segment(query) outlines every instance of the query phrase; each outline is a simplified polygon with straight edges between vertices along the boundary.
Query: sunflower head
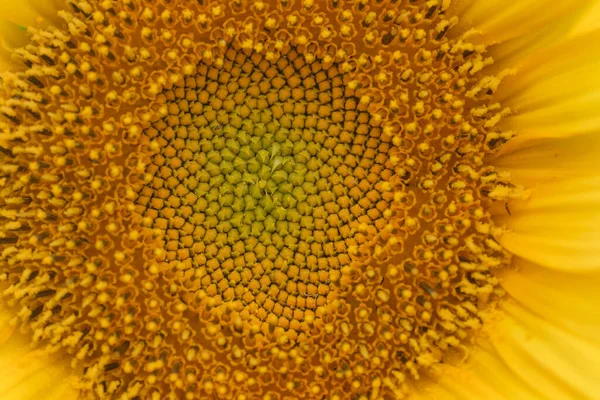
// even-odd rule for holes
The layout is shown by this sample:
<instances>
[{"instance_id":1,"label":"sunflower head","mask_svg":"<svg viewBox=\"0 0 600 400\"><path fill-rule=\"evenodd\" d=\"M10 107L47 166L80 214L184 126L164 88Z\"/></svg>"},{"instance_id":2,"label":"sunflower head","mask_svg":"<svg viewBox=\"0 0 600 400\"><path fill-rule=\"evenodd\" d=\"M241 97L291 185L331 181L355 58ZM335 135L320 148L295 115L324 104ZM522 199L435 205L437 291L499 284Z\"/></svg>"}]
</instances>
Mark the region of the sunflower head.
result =
<instances>
[{"instance_id":1,"label":"sunflower head","mask_svg":"<svg viewBox=\"0 0 600 400\"><path fill-rule=\"evenodd\" d=\"M405 397L416 381L425 378L442 363L456 360L479 332L486 315L506 294L496 275L510 267L510 236L499 214L511 216L512 201L517 211L531 192L490 161L516 133L504 120L515 113L514 106L501 103L501 84L518 70L494 63L486 36L466 25L478 14L444 0L376 1L220 1L68 0L53 18L32 22L12 41L10 69L3 73L0 97L0 289L10 325L22 331L39 348L68 364L77 378L76 388L82 398L149 399L388 399Z\"/></svg>"}]
</instances>

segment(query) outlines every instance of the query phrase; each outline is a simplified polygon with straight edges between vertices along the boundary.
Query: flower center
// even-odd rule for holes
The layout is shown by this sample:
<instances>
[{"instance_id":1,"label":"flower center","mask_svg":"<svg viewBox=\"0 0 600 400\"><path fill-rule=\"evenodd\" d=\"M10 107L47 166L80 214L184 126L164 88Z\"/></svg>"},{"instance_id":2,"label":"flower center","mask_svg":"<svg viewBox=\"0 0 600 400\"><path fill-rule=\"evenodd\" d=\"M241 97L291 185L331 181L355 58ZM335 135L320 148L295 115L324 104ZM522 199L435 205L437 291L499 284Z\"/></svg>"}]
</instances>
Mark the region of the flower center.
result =
<instances>
[{"instance_id":1,"label":"flower center","mask_svg":"<svg viewBox=\"0 0 600 400\"><path fill-rule=\"evenodd\" d=\"M264 323L262 330L268 332L274 326L285 328L296 339L298 333L312 330L305 320L325 313L325 306L336 298L342 267L350 265L350 250L366 240L356 236L359 229L385 225L390 216L391 186L387 180L394 174L389 160L390 138L381 139L381 132L352 90L344 87L345 76L333 65L316 60L310 63L292 47L271 63L259 54L230 48L221 67L199 64L194 74L160 96L169 113L153 123L145 134L158 141L161 152L154 157L148 172L155 174L151 184L145 187L137 201L141 212L163 230L167 262L185 274L185 289L194 292L199 291L220 304L237 303L242 318L256 324Z\"/></svg>"},{"instance_id":2,"label":"flower center","mask_svg":"<svg viewBox=\"0 0 600 400\"><path fill-rule=\"evenodd\" d=\"M509 137L493 131L504 110L490 98L500 81L479 71L492 60L484 57L485 49L446 36L457 20L447 16L446 1L339 2L285 1L276 2L151 2L130 0L97 2L71 1L62 29L32 30L32 46L14 52L24 65L21 71L3 74L0 134L0 279L2 300L33 338L70 357L86 389L101 396L121 398L310 398L400 398L407 391L407 378L419 379L421 369L440 361L480 326L479 310L502 293L491 270L508 265L509 258L497 243L490 213L509 185L484 160Z\"/></svg>"}]
</instances>

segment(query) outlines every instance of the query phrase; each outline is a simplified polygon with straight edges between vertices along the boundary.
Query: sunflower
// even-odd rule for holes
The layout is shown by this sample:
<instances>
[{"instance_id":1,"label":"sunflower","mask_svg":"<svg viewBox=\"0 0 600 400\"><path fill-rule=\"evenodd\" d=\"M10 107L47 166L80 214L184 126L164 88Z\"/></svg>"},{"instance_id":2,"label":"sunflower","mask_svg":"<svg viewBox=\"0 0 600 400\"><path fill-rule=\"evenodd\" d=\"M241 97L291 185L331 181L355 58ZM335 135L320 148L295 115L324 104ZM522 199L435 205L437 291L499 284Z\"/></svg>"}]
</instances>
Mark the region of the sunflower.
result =
<instances>
[{"instance_id":1,"label":"sunflower","mask_svg":"<svg viewBox=\"0 0 600 400\"><path fill-rule=\"evenodd\" d=\"M2 1L0 112L0 393L1 399L339 399L600 399L599 281L597 251L600 247L598 106L600 54L595 1L571 2L476 0L231 0L31 0L21 3Z\"/></svg>"}]
</instances>

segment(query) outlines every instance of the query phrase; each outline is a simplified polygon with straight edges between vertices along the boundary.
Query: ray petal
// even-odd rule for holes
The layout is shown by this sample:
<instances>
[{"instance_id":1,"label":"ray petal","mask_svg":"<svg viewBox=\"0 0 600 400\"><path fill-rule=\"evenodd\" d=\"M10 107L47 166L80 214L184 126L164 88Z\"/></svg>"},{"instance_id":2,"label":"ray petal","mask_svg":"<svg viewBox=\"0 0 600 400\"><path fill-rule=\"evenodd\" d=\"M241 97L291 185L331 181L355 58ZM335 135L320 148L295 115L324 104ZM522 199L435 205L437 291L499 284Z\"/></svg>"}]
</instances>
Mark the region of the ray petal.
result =
<instances>
[{"instance_id":1,"label":"ray petal","mask_svg":"<svg viewBox=\"0 0 600 400\"><path fill-rule=\"evenodd\" d=\"M596 272L581 274L575 274L563 271L552 270L520 258L514 260L515 270L508 270L500 271L497 275L504 289L521 304L532 311L558 326L581 338L600 345L600 339L597 334L600 323L600 296L598 292L597 284L600 280L600 274Z\"/></svg>"},{"instance_id":2,"label":"ray petal","mask_svg":"<svg viewBox=\"0 0 600 400\"><path fill-rule=\"evenodd\" d=\"M74 386L75 379L68 365L43 349L32 350L26 337L10 327L8 313L0 311L0 370L2 374L0 381L0 398L4 400L74 400L78 398L78 391Z\"/></svg>"},{"instance_id":3,"label":"ray petal","mask_svg":"<svg viewBox=\"0 0 600 400\"><path fill-rule=\"evenodd\" d=\"M600 256L597 251L600 246L600 215L597 208L600 203L600 177L575 178L543 185L532 189L530 198L513 202L510 207L512 215L506 215L497 218L497 222L507 228L507 232L500 237L500 243L509 251L525 259L536 262L547 267L567 271L591 271L600 269Z\"/></svg>"},{"instance_id":4,"label":"ray petal","mask_svg":"<svg viewBox=\"0 0 600 400\"><path fill-rule=\"evenodd\" d=\"M517 73L505 79L495 97L499 101L513 111L512 115L506 118L497 126L501 129L515 131L518 136L517 142L521 143L535 138L566 137L597 132L600 127L600 118L597 111L600 106L600 78L597 73L600 66L600 53L597 48L597 44L600 40L600 29L570 39L538 51L534 51L515 65Z\"/></svg>"},{"instance_id":5,"label":"ray petal","mask_svg":"<svg viewBox=\"0 0 600 400\"><path fill-rule=\"evenodd\" d=\"M428 399L500 399L549 400L596 399L600 394L600 386L598 377L600 353L599 347L557 326L550 321L536 314L512 299L506 299L498 309L490 312L486 319L486 324L477 340L477 344L464 362L443 364L436 370L432 381L415 388L415 399L423 400Z\"/></svg>"},{"instance_id":6,"label":"ray petal","mask_svg":"<svg viewBox=\"0 0 600 400\"><path fill-rule=\"evenodd\" d=\"M538 184L549 183L570 178L595 176L600 169L600 137L599 132L565 138L543 139L532 141L522 146L518 146L509 142L491 162L498 169L509 173L515 182L530 187Z\"/></svg>"},{"instance_id":7,"label":"ray petal","mask_svg":"<svg viewBox=\"0 0 600 400\"><path fill-rule=\"evenodd\" d=\"M534 44L558 37L562 34L569 32L572 28L597 0L586 0L575 2L566 2L554 3L552 7L547 7L547 0L531 0L515 2L508 2L501 0L492 0L486 1L468 0L456 2L451 11L459 17L458 32L465 32L469 31L473 33L470 39L478 43L489 45L503 43L515 39L524 38L530 47ZM517 48L519 41L517 41L510 46ZM553 29L548 29L550 24Z\"/></svg>"}]
</instances>

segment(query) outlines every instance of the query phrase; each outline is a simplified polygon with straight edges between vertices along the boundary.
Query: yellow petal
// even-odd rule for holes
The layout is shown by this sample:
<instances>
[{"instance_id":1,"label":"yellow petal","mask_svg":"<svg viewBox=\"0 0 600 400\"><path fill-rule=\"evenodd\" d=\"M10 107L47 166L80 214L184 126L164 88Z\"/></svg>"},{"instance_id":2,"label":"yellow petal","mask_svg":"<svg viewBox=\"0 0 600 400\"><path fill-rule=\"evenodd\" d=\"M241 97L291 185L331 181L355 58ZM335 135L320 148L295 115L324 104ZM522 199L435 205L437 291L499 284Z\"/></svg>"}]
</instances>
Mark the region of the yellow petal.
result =
<instances>
[{"instance_id":1,"label":"yellow petal","mask_svg":"<svg viewBox=\"0 0 600 400\"><path fill-rule=\"evenodd\" d=\"M491 69L497 71L508 68L512 68L519 64L526 59L534 52L563 41L573 36L576 31L581 33L581 29L578 28L582 20L592 14L593 10L600 2L599 0L585 0L587 1L567 2L565 12L554 16L541 26L523 33L523 34L490 47L487 52L494 58L494 64Z\"/></svg>"},{"instance_id":2,"label":"yellow petal","mask_svg":"<svg viewBox=\"0 0 600 400\"><path fill-rule=\"evenodd\" d=\"M12 67L11 56L13 49L25 46L28 42L27 33L15 23L4 20L0 20L0 71L8 70Z\"/></svg>"},{"instance_id":3,"label":"yellow petal","mask_svg":"<svg viewBox=\"0 0 600 400\"><path fill-rule=\"evenodd\" d=\"M492 311L486 320L482 331L477 338L477 343L466 360L459 364L441 364L434 373L432 382L415 387L415 399L489 399L550 400L597 399L600 394L600 350L597 346L570 334L528 310L511 299L506 299L497 310Z\"/></svg>"},{"instance_id":4,"label":"yellow petal","mask_svg":"<svg viewBox=\"0 0 600 400\"><path fill-rule=\"evenodd\" d=\"M528 0L508 2L504 0L469 0L458 2L453 6L452 13L459 16L459 23L458 32L473 30L477 32L470 40L487 45L500 43L524 36L534 37L541 33L555 36L557 31L562 31L561 26L572 26L575 22L596 0L590 0L554 2L549 8L547 0ZM554 27L554 32L547 28L550 24Z\"/></svg>"},{"instance_id":5,"label":"yellow petal","mask_svg":"<svg viewBox=\"0 0 600 400\"><path fill-rule=\"evenodd\" d=\"M543 185L532 189L530 198L526 200L518 200L510 203L511 215L496 216L497 224L505 225L508 231L500 237L500 243L509 251L523 258L547 267L567 271L577 271L596 270L600 268L600 214L598 210L600 202L600 177L567 180Z\"/></svg>"},{"instance_id":6,"label":"yellow petal","mask_svg":"<svg viewBox=\"0 0 600 400\"><path fill-rule=\"evenodd\" d=\"M58 359L57 355L50 355L44 349L33 350L29 347L27 338L10 327L7 312L0 312L0 399L5 400L73 400L78 398L78 392L73 386L74 378L67 364Z\"/></svg>"},{"instance_id":7,"label":"yellow petal","mask_svg":"<svg viewBox=\"0 0 600 400\"><path fill-rule=\"evenodd\" d=\"M457 365L445 364L438 366L432 376L426 378L426 383L414 386L411 391L415 395L409 396L409 400L472 400L476 399L499 400L517 399L522 400L540 400L539 394L520 379L514 373L493 350L481 348L474 348L465 362Z\"/></svg>"},{"instance_id":8,"label":"yellow petal","mask_svg":"<svg viewBox=\"0 0 600 400\"><path fill-rule=\"evenodd\" d=\"M596 2L591 9L586 12L584 16L578 23L575 27L572 32L573 35L589 32L594 30L600 28L600 2Z\"/></svg>"},{"instance_id":9,"label":"yellow petal","mask_svg":"<svg viewBox=\"0 0 600 400\"><path fill-rule=\"evenodd\" d=\"M535 140L528 143L518 143L510 141L491 162L499 170L509 172L514 182L529 187L539 184L554 182L560 180L597 175L600 170L600 131L590 134L564 138Z\"/></svg>"},{"instance_id":10,"label":"yellow petal","mask_svg":"<svg viewBox=\"0 0 600 400\"><path fill-rule=\"evenodd\" d=\"M9 313L4 312L0 312L0 346L4 345L11 337L14 332L14 328L11 326L10 321L12 317Z\"/></svg>"},{"instance_id":11,"label":"yellow petal","mask_svg":"<svg viewBox=\"0 0 600 400\"><path fill-rule=\"evenodd\" d=\"M498 271L497 275L503 288L515 299L526 308L543 317L554 324L583 339L600 345L600 338L597 333L600 328L600 293L597 286L600 281L600 273L575 274L562 271L550 270L534 263L518 258L513 262L515 270Z\"/></svg>"},{"instance_id":12,"label":"yellow petal","mask_svg":"<svg viewBox=\"0 0 600 400\"><path fill-rule=\"evenodd\" d=\"M505 79L496 94L496 99L513 110L513 114L503 119L498 126L503 129L515 131L520 138L564 137L595 132L600 128L600 117L597 111L600 106L600 76L597 72L600 67L600 52L596 50L600 39L600 29L563 42L533 53L514 66L518 69L516 74Z\"/></svg>"},{"instance_id":13,"label":"yellow petal","mask_svg":"<svg viewBox=\"0 0 600 400\"><path fill-rule=\"evenodd\" d=\"M53 22L58 22L57 11L66 7L66 0L21 0L17 1L5 0L0 0L0 15L2 19L27 27L35 25L40 23L42 18Z\"/></svg>"},{"instance_id":14,"label":"yellow petal","mask_svg":"<svg viewBox=\"0 0 600 400\"><path fill-rule=\"evenodd\" d=\"M600 399L600 348L560 328L513 301L504 301L501 308L506 313L496 321L488 324L485 331L498 355L513 372L540 393L540 398L549 399Z\"/></svg>"}]
</instances>

